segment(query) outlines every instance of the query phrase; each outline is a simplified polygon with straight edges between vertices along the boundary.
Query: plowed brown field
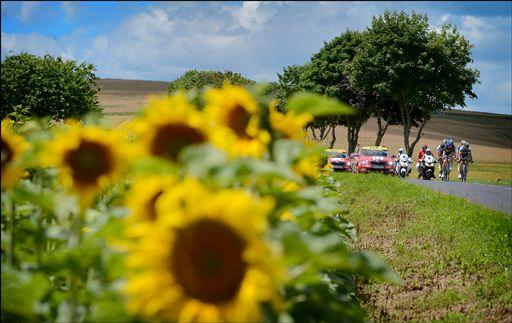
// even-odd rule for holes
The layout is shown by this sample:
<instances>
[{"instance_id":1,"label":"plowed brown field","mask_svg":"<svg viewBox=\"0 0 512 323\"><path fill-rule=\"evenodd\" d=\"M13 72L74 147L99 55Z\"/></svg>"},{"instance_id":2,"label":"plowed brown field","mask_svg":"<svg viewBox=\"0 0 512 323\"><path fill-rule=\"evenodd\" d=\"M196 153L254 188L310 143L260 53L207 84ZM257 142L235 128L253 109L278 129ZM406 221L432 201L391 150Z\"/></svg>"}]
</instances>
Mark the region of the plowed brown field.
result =
<instances>
[{"instance_id":1,"label":"plowed brown field","mask_svg":"<svg viewBox=\"0 0 512 323\"><path fill-rule=\"evenodd\" d=\"M434 116L424 129L423 136L414 152L417 152L420 146L426 144L434 150L443 138L450 137L457 142L464 138L471 143L475 160L481 162L512 163L512 116L463 111L451 111L440 115ZM148 102L148 97L153 94L160 95L166 94L168 82L152 81L103 79L96 82L102 89L99 96L99 100L104 109L105 116L116 124L128 119ZM403 144L402 129L398 126L389 127L382 144L388 147L391 151L396 152ZM370 145L374 143L377 130L377 125L375 119L370 119L362 128L359 137L359 145ZM336 132L337 136L335 148L347 148L345 127L339 127ZM411 139L417 134L413 131Z\"/></svg>"}]
</instances>

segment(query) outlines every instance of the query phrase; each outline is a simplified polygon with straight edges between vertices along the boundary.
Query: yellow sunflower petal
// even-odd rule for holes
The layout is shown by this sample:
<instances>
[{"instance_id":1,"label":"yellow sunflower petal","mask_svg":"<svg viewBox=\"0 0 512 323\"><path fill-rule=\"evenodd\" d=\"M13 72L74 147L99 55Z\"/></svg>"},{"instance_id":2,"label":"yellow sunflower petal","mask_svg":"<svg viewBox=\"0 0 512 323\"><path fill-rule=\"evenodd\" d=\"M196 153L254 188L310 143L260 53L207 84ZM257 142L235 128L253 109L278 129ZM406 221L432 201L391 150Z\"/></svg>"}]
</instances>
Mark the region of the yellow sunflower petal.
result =
<instances>
[{"instance_id":1,"label":"yellow sunflower petal","mask_svg":"<svg viewBox=\"0 0 512 323\"><path fill-rule=\"evenodd\" d=\"M21 155L31 146L25 139L14 132L11 127L12 120L6 119L1 122L1 185L2 189L11 187L23 176L24 172L23 168L21 166Z\"/></svg>"},{"instance_id":2,"label":"yellow sunflower petal","mask_svg":"<svg viewBox=\"0 0 512 323\"><path fill-rule=\"evenodd\" d=\"M257 321L261 319L260 302L276 300L278 282L283 276L274 251L263 239L266 226L266 217L275 204L272 199L258 199L240 190L228 189L212 191L195 179L187 179L170 186L159 199L156 207L158 216L156 222L146 222L141 233L130 248L127 265L129 271L126 292L130 308L145 318L167 321Z\"/></svg>"}]
</instances>

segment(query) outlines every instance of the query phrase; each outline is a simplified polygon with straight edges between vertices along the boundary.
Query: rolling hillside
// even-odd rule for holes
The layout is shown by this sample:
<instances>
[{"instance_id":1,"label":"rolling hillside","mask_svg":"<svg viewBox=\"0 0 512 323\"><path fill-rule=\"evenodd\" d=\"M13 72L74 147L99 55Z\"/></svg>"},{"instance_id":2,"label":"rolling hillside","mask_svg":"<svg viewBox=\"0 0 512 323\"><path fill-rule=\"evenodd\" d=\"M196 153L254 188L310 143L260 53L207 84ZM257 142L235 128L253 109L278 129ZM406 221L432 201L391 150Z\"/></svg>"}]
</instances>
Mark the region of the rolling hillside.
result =
<instances>
[{"instance_id":1,"label":"rolling hillside","mask_svg":"<svg viewBox=\"0 0 512 323\"><path fill-rule=\"evenodd\" d=\"M430 147L435 148L443 138L450 137L457 141L465 138L472 144L475 160L489 162L512 163L512 116L477 112L461 111L454 110L435 115L425 128L419 145L426 144ZM99 100L104 109L106 117L116 123L127 119L142 108L147 102L148 96L153 94L160 95L166 94L168 83L159 81L123 80L113 79L103 79L96 82L101 88ZM393 151L397 151L399 147L403 145L402 130L398 125L389 128L383 140L383 144ZM374 144L377 127L375 119L370 119L363 127L360 133L359 140L361 145ZM337 137L336 148L346 148L346 129L340 126L336 131Z\"/></svg>"}]
</instances>

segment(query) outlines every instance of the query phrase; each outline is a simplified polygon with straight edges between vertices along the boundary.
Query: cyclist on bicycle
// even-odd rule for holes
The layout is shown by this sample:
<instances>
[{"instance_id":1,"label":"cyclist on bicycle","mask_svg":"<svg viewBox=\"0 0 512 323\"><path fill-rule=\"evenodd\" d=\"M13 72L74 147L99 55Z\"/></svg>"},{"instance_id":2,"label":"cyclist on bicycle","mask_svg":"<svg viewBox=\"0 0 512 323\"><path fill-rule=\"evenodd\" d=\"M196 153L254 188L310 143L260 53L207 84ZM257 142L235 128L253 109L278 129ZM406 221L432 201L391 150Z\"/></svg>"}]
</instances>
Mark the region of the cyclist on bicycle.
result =
<instances>
[{"instance_id":1,"label":"cyclist on bicycle","mask_svg":"<svg viewBox=\"0 0 512 323\"><path fill-rule=\"evenodd\" d=\"M437 147L437 156L439 164L439 176L441 177L442 168L443 164L443 158L442 160L443 153L446 147L447 141L447 139L443 139L442 143Z\"/></svg>"},{"instance_id":2,"label":"cyclist on bicycle","mask_svg":"<svg viewBox=\"0 0 512 323\"><path fill-rule=\"evenodd\" d=\"M470 146L468 142L464 140L462 140L457 150L458 150L458 157L457 161L458 165L458 170L459 174L458 177L460 180L462 176L461 173L461 168L462 164L461 161L466 160L471 163L473 163L473 160Z\"/></svg>"},{"instance_id":3,"label":"cyclist on bicycle","mask_svg":"<svg viewBox=\"0 0 512 323\"><path fill-rule=\"evenodd\" d=\"M444 164L444 159L453 158L451 157L456 158L456 148L452 139L446 139L446 143L444 147L441 152L440 163L440 165L442 161L443 166ZM442 165L441 168L441 172L440 177L443 178L445 174L442 171Z\"/></svg>"}]
</instances>

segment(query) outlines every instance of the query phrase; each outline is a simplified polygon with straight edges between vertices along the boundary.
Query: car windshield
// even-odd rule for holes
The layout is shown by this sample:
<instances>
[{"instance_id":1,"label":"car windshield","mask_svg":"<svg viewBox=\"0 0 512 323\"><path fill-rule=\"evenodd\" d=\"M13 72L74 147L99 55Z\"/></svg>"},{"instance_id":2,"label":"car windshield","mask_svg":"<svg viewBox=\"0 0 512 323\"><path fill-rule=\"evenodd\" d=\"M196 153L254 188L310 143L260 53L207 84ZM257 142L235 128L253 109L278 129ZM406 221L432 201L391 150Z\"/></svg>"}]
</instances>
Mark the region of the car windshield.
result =
<instances>
[{"instance_id":1,"label":"car windshield","mask_svg":"<svg viewBox=\"0 0 512 323\"><path fill-rule=\"evenodd\" d=\"M331 153L330 156L332 158L346 158L347 156L346 154L342 153Z\"/></svg>"},{"instance_id":2,"label":"car windshield","mask_svg":"<svg viewBox=\"0 0 512 323\"><path fill-rule=\"evenodd\" d=\"M389 155L388 151L384 150L362 150L362 156L375 157L388 157Z\"/></svg>"}]
</instances>

